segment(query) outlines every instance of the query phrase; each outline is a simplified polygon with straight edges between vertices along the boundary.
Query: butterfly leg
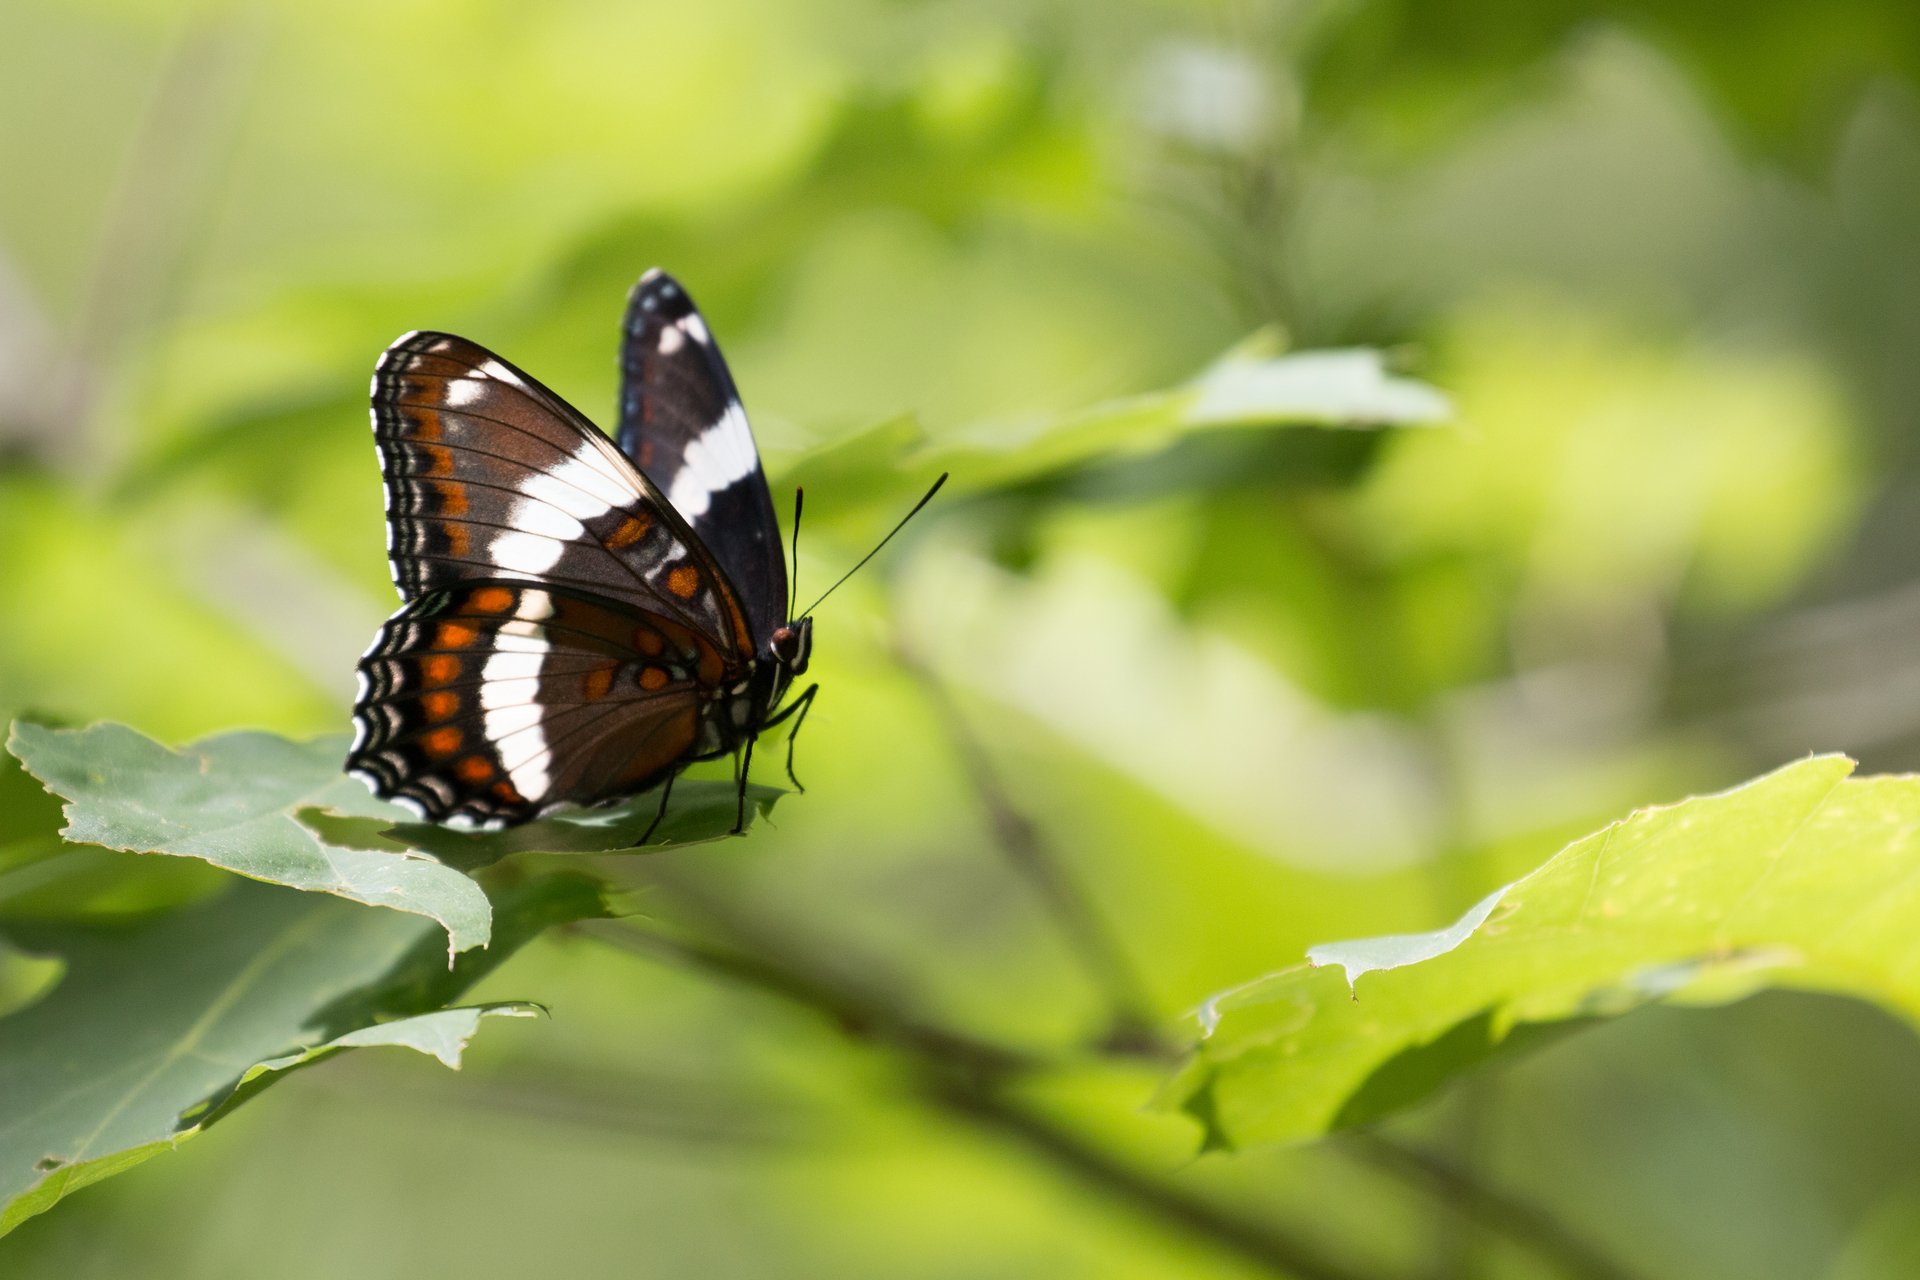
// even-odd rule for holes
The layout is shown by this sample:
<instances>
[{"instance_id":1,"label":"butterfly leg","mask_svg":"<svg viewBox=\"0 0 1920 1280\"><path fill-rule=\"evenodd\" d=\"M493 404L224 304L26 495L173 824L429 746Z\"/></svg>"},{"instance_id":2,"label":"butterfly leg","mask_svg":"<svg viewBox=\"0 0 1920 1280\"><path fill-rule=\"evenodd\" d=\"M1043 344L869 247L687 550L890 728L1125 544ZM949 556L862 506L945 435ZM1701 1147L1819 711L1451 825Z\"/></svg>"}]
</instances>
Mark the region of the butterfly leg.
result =
<instances>
[{"instance_id":1,"label":"butterfly leg","mask_svg":"<svg viewBox=\"0 0 1920 1280\"><path fill-rule=\"evenodd\" d=\"M773 717L763 726L763 730L772 728L791 717L795 717L788 736L788 746L786 770L790 780L799 792L803 793L807 790L798 780L793 768L794 742L811 706L819 686L815 683L811 685L783 710Z\"/></svg>"},{"instance_id":2,"label":"butterfly leg","mask_svg":"<svg viewBox=\"0 0 1920 1280\"><path fill-rule=\"evenodd\" d=\"M737 808L736 823L730 834L739 835L744 833L746 804L750 768L755 738L750 736L746 740L739 762L737 777Z\"/></svg>"},{"instance_id":3,"label":"butterfly leg","mask_svg":"<svg viewBox=\"0 0 1920 1280\"><path fill-rule=\"evenodd\" d=\"M645 831L631 847L638 848L647 844L665 816L671 791L678 774L676 773L669 774L662 788L661 799L656 814Z\"/></svg>"}]
</instances>

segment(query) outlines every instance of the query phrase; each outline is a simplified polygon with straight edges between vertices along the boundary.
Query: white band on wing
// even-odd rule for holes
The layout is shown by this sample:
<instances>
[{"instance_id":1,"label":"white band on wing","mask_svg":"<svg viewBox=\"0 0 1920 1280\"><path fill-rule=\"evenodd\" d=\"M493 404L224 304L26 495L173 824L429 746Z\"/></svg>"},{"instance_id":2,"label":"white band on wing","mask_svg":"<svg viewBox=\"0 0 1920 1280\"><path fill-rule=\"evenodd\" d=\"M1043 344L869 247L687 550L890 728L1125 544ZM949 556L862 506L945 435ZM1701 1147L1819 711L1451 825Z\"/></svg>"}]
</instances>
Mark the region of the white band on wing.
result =
<instances>
[{"instance_id":1,"label":"white band on wing","mask_svg":"<svg viewBox=\"0 0 1920 1280\"><path fill-rule=\"evenodd\" d=\"M739 401L730 402L718 421L690 443L685 452L668 494L669 500L682 517L691 522L708 511L712 496L756 472L759 467L758 457L744 411Z\"/></svg>"}]
</instances>

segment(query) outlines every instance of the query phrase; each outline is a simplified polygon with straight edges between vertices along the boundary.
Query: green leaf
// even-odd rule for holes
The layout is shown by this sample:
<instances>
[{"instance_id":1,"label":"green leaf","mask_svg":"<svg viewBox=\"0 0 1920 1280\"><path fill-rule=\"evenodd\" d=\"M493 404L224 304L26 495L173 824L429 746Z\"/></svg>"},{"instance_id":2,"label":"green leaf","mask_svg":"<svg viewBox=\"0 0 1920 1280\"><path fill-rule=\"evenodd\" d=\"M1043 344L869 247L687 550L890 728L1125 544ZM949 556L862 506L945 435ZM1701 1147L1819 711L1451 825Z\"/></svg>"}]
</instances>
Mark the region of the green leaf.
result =
<instances>
[{"instance_id":1,"label":"green leaf","mask_svg":"<svg viewBox=\"0 0 1920 1280\"><path fill-rule=\"evenodd\" d=\"M491 919L485 894L468 877L429 858L387 845L345 848L324 842L294 815L307 808L392 822L405 819L405 811L370 796L362 785L340 771L348 744L335 736L299 743L267 733L239 732L210 737L176 752L120 724L98 724L82 730L55 730L23 721L14 725L8 749L51 791L66 799L64 839L116 849L194 857L248 877L429 917L445 927L452 954L487 943Z\"/></svg>"},{"instance_id":2,"label":"green leaf","mask_svg":"<svg viewBox=\"0 0 1920 1280\"><path fill-rule=\"evenodd\" d=\"M594 853L710 842L730 835L738 812L738 793L734 782L714 779L685 779L675 783L668 810L643 846L636 845L659 813L659 796L652 791L609 808L566 811L497 832L462 832L431 824L411 822L390 828L389 835L452 864L468 868L488 864L518 852ZM748 784L747 824L769 813L786 791L758 784Z\"/></svg>"},{"instance_id":3,"label":"green leaf","mask_svg":"<svg viewBox=\"0 0 1920 1280\"><path fill-rule=\"evenodd\" d=\"M67 971L52 992L0 1025L0 1234L79 1188L183 1142L285 1071L346 1048L403 1044L453 1065L483 1015L531 1013L532 1005L443 1008L541 928L606 912L598 882L569 872L510 883L495 891L495 939L489 948L466 952L449 971L438 928L410 914L362 910L333 898L239 880L218 898L152 920L132 931L13 927L13 941L26 950L63 959Z\"/></svg>"},{"instance_id":4,"label":"green leaf","mask_svg":"<svg viewBox=\"0 0 1920 1280\"><path fill-rule=\"evenodd\" d=\"M306 1049L256 1065L245 1079L306 1064L342 1049L381 1046L406 1047L436 1058L449 1068L458 1070L465 1049L478 1030L480 1020L485 1016L543 1017L545 1009L530 1002L503 1002L494 1004L452 1008L364 1028L339 1036L323 1045Z\"/></svg>"},{"instance_id":5,"label":"green leaf","mask_svg":"<svg viewBox=\"0 0 1920 1280\"><path fill-rule=\"evenodd\" d=\"M217 868L190 861L140 858L121 851L66 844L59 835L64 819L61 801L50 794L9 754L0 750L0 921L28 919L44 920L124 919L181 905L217 890L227 879Z\"/></svg>"},{"instance_id":6,"label":"green leaf","mask_svg":"<svg viewBox=\"0 0 1920 1280\"><path fill-rule=\"evenodd\" d=\"M1050 419L986 423L933 440L909 418L883 422L782 470L783 481L838 494L861 494L870 506L890 506L941 469L952 472L955 491L977 491L1015 485L1119 455L1141 454L1161 449L1190 434L1217 429L1301 425L1353 429L1438 423L1451 415L1448 399L1425 383L1390 375L1379 352L1367 349L1316 351L1275 356L1271 335L1259 335L1225 357L1198 378L1182 386L1110 402Z\"/></svg>"},{"instance_id":7,"label":"green leaf","mask_svg":"<svg viewBox=\"0 0 1920 1280\"><path fill-rule=\"evenodd\" d=\"M1773 984L1865 996L1920 1022L1920 777L1850 777L1853 762L1831 755L1802 761L1728 792L1644 810L1565 848L1528 876L1487 897L1448 930L1312 948L1308 964L1269 975L1211 999L1200 1011L1202 1039L1194 1057L1168 1090L1167 1101L1203 1119L1211 1146L1303 1139L1410 1104L1494 1053L1659 999L1718 1003Z\"/></svg>"}]
</instances>

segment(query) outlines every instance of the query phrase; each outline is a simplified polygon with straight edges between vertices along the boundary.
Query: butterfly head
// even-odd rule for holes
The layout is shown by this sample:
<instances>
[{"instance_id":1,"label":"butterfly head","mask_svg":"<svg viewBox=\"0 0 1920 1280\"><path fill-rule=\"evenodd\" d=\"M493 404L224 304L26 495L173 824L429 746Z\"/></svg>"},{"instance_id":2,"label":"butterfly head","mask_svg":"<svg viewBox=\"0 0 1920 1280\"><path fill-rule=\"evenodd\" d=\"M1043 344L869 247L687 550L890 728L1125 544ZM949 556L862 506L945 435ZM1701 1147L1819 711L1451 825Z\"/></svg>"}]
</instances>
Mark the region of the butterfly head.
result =
<instances>
[{"instance_id":1,"label":"butterfly head","mask_svg":"<svg viewBox=\"0 0 1920 1280\"><path fill-rule=\"evenodd\" d=\"M812 612L828 597L884 547L901 528L930 501L947 479L947 473L943 473L910 512L870 551L806 609L793 615L792 606L797 603L797 592L789 600L789 611L794 620L774 630L769 639L771 669L777 673L774 686L775 700L793 680L807 671L812 645ZM803 506L804 492L796 488L793 534L794 561L791 581L797 589L798 567L798 533Z\"/></svg>"},{"instance_id":2,"label":"butterfly head","mask_svg":"<svg viewBox=\"0 0 1920 1280\"><path fill-rule=\"evenodd\" d=\"M809 662L812 640L812 620L810 616L802 616L797 621L776 629L771 635L771 647L774 659L785 671L789 679L805 673Z\"/></svg>"}]
</instances>

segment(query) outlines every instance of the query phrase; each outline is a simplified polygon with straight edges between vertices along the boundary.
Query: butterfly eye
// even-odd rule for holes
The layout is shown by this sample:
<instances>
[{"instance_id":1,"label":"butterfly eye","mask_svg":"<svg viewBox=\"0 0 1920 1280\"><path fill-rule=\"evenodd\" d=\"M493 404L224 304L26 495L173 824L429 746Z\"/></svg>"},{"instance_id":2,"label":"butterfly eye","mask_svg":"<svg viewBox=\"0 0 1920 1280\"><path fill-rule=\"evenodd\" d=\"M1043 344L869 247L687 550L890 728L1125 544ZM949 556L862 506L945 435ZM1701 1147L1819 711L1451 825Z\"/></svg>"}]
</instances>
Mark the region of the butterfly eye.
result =
<instances>
[{"instance_id":1,"label":"butterfly eye","mask_svg":"<svg viewBox=\"0 0 1920 1280\"><path fill-rule=\"evenodd\" d=\"M810 652L811 627L809 619L802 619L800 626L784 626L775 630L771 637L771 646L776 659L794 675L804 673Z\"/></svg>"}]
</instances>

